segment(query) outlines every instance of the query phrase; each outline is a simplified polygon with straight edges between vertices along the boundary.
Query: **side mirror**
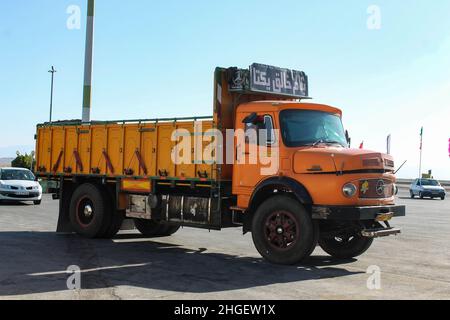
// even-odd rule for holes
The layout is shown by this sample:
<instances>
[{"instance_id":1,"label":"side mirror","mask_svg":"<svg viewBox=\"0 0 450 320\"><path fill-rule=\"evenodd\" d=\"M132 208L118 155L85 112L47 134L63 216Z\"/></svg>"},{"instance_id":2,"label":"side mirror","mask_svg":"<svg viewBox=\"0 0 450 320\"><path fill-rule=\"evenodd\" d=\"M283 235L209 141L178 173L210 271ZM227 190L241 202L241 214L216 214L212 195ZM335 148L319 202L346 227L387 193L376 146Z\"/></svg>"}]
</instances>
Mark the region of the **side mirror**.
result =
<instances>
[{"instance_id":1,"label":"side mirror","mask_svg":"<svg viewBox=\"0 0 450 320\"><path fill-rule=\"evenodd\" d=\"M351 147L351 138L350 138L348 130L346 130L345 133L346 140L349 147Z\"/></svg>"},{"instance_id":2,"label":"side mirror","mask_svg":"<svg viewBox=\"0 0 450 320\"><path fill-rule=\"evenodd\" d=\"M251 114L245 118L244 117L243 123L246 124L252 124L256 122L257 118L258 118L257 113L253 113Z\"/></svg>"}]
</instances>

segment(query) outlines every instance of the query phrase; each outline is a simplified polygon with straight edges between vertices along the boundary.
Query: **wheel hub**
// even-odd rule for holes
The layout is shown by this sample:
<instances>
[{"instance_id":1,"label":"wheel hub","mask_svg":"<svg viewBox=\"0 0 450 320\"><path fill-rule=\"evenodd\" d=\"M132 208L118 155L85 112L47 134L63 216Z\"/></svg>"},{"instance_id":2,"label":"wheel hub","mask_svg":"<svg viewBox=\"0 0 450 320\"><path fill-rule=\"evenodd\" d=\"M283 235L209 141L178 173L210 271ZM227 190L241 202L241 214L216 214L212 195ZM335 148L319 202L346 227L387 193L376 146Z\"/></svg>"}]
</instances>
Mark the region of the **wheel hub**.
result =
<instances>
[{"instance_id":1,"label":"wheel hub","mask_svg":"<svg viewBox=\"0 0 450 320\"><path fill-rule=\"evenodd\" d=\"M290 212L284 211L277 211L267 217L265 227L265 232L266 238L271 247L277 250L286 250L293 246L297 242L299 238L299 227L297 222L294 216Z\"/></svg>"},{"instance_id":2,"label":"wheel hub","mask_svg":"<svg viewBox=\"0 0 450 320\"><path fill-rule=\"evenodd\" d=\"M82 227L86 227L90 225L94 220L95 212L93 201L87 196L84 196L78 201L77 206L77 213L76 217L78 222Z\"/></svg>"},{"instance_id":3,"label":"wheel hub","mask_svg":"<svg viewBox=\"0 0 450 320\"><path fill-rule=\"evenodd\" d=\"M84 208L84 215L88 218L90 218L92 216L93 210L91 206L90 205L86 205Z\"/></svg>"}]
</instances>

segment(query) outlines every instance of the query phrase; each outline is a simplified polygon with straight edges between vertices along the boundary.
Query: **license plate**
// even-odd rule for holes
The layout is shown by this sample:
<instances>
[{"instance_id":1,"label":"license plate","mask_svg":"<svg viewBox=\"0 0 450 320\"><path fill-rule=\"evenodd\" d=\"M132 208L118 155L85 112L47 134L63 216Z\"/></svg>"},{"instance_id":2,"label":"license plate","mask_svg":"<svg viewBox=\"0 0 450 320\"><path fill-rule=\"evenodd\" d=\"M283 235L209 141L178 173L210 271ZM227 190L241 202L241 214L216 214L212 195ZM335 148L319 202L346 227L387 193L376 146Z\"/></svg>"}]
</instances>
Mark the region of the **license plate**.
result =
<instances>
[{"instance_id":1,"label":"license plate","mask_svg":"<svg viewBox=\"0 0 450 320\"><path fill-rule=\"evenodd\" d=\"M394 213L390 212L389 213L385 213L381 214L378 215L375 220L379 222L383 222L388 221L392 219L394 215Z\"/></svg>"},{"instance_id":2,"label":"license plate","mask_svg":"<svg viewBox=\"0 0 450 320\"><path fill-rule=\"evenodd\" d=\"M26 196L30 194L27 192L17 192L16 195L21 196Z\"/></svg>"}]
</instances>

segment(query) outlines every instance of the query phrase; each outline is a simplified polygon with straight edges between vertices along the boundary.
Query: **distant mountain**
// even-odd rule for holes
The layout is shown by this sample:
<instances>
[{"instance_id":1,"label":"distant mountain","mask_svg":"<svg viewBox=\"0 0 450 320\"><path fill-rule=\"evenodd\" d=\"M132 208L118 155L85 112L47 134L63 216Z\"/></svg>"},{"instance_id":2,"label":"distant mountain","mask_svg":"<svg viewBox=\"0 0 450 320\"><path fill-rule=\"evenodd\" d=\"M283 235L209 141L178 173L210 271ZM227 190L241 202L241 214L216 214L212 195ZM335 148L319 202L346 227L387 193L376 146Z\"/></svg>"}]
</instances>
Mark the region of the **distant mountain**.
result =
<instances>
[{"instance_id":1,"label":"distant mountain","mask_svg":"<svg viewBox=\"0 0 450 320\"><path fill-rule=\"evenodd\" d=\"M11 165L11 162L15 159L13 158L0 158L0 167L7 167Z\"/></svg>"}]
</instances>

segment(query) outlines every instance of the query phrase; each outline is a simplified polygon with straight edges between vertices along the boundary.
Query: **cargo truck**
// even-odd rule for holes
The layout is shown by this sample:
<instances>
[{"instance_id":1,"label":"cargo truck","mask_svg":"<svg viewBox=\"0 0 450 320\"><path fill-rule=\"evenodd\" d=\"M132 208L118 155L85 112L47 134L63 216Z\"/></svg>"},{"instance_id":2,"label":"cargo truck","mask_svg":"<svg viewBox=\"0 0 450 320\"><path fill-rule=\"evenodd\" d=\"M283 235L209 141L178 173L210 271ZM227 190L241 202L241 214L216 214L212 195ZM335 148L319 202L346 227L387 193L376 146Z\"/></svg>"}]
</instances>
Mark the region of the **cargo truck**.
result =
<instances>
[{"instance_id":1,"label":"cargo truck","mask_svg":"<svg viewBox=\"0 0 450 320\"><path fill-rule=\"evenodd\" d=\"M217 68L215 72L213 115L208 117L83 122L78 120L38 124L36 138L37 161L35 170L38 177L54 184L50 191L59 202L59 218L57 232L74 232L87 238L112 238L129 222L146 237L171 236L182 226L215 230L241 226L244 234L250 232L257 250L268 261L279 264L296 264L310 256L318 245L334 258L351 258L364 254L375 238L397 234L401 231L389 225L392 218L405 215L405 207L395 205L396 184L394 160L389 154L350 148L350 138L342 123L342 111L335 107L309 102L308 76L303 72L253 63L249 69ZM273 163L260 161L264 156L271 158ZM257 132L256 140L249 137L252 130ZM251 159L254 150L258 150L256 159ZM190 161L176 161L182 157ZM181 145L185 147L183 151L177 150Z\"/></svg>"}]
</instances>

